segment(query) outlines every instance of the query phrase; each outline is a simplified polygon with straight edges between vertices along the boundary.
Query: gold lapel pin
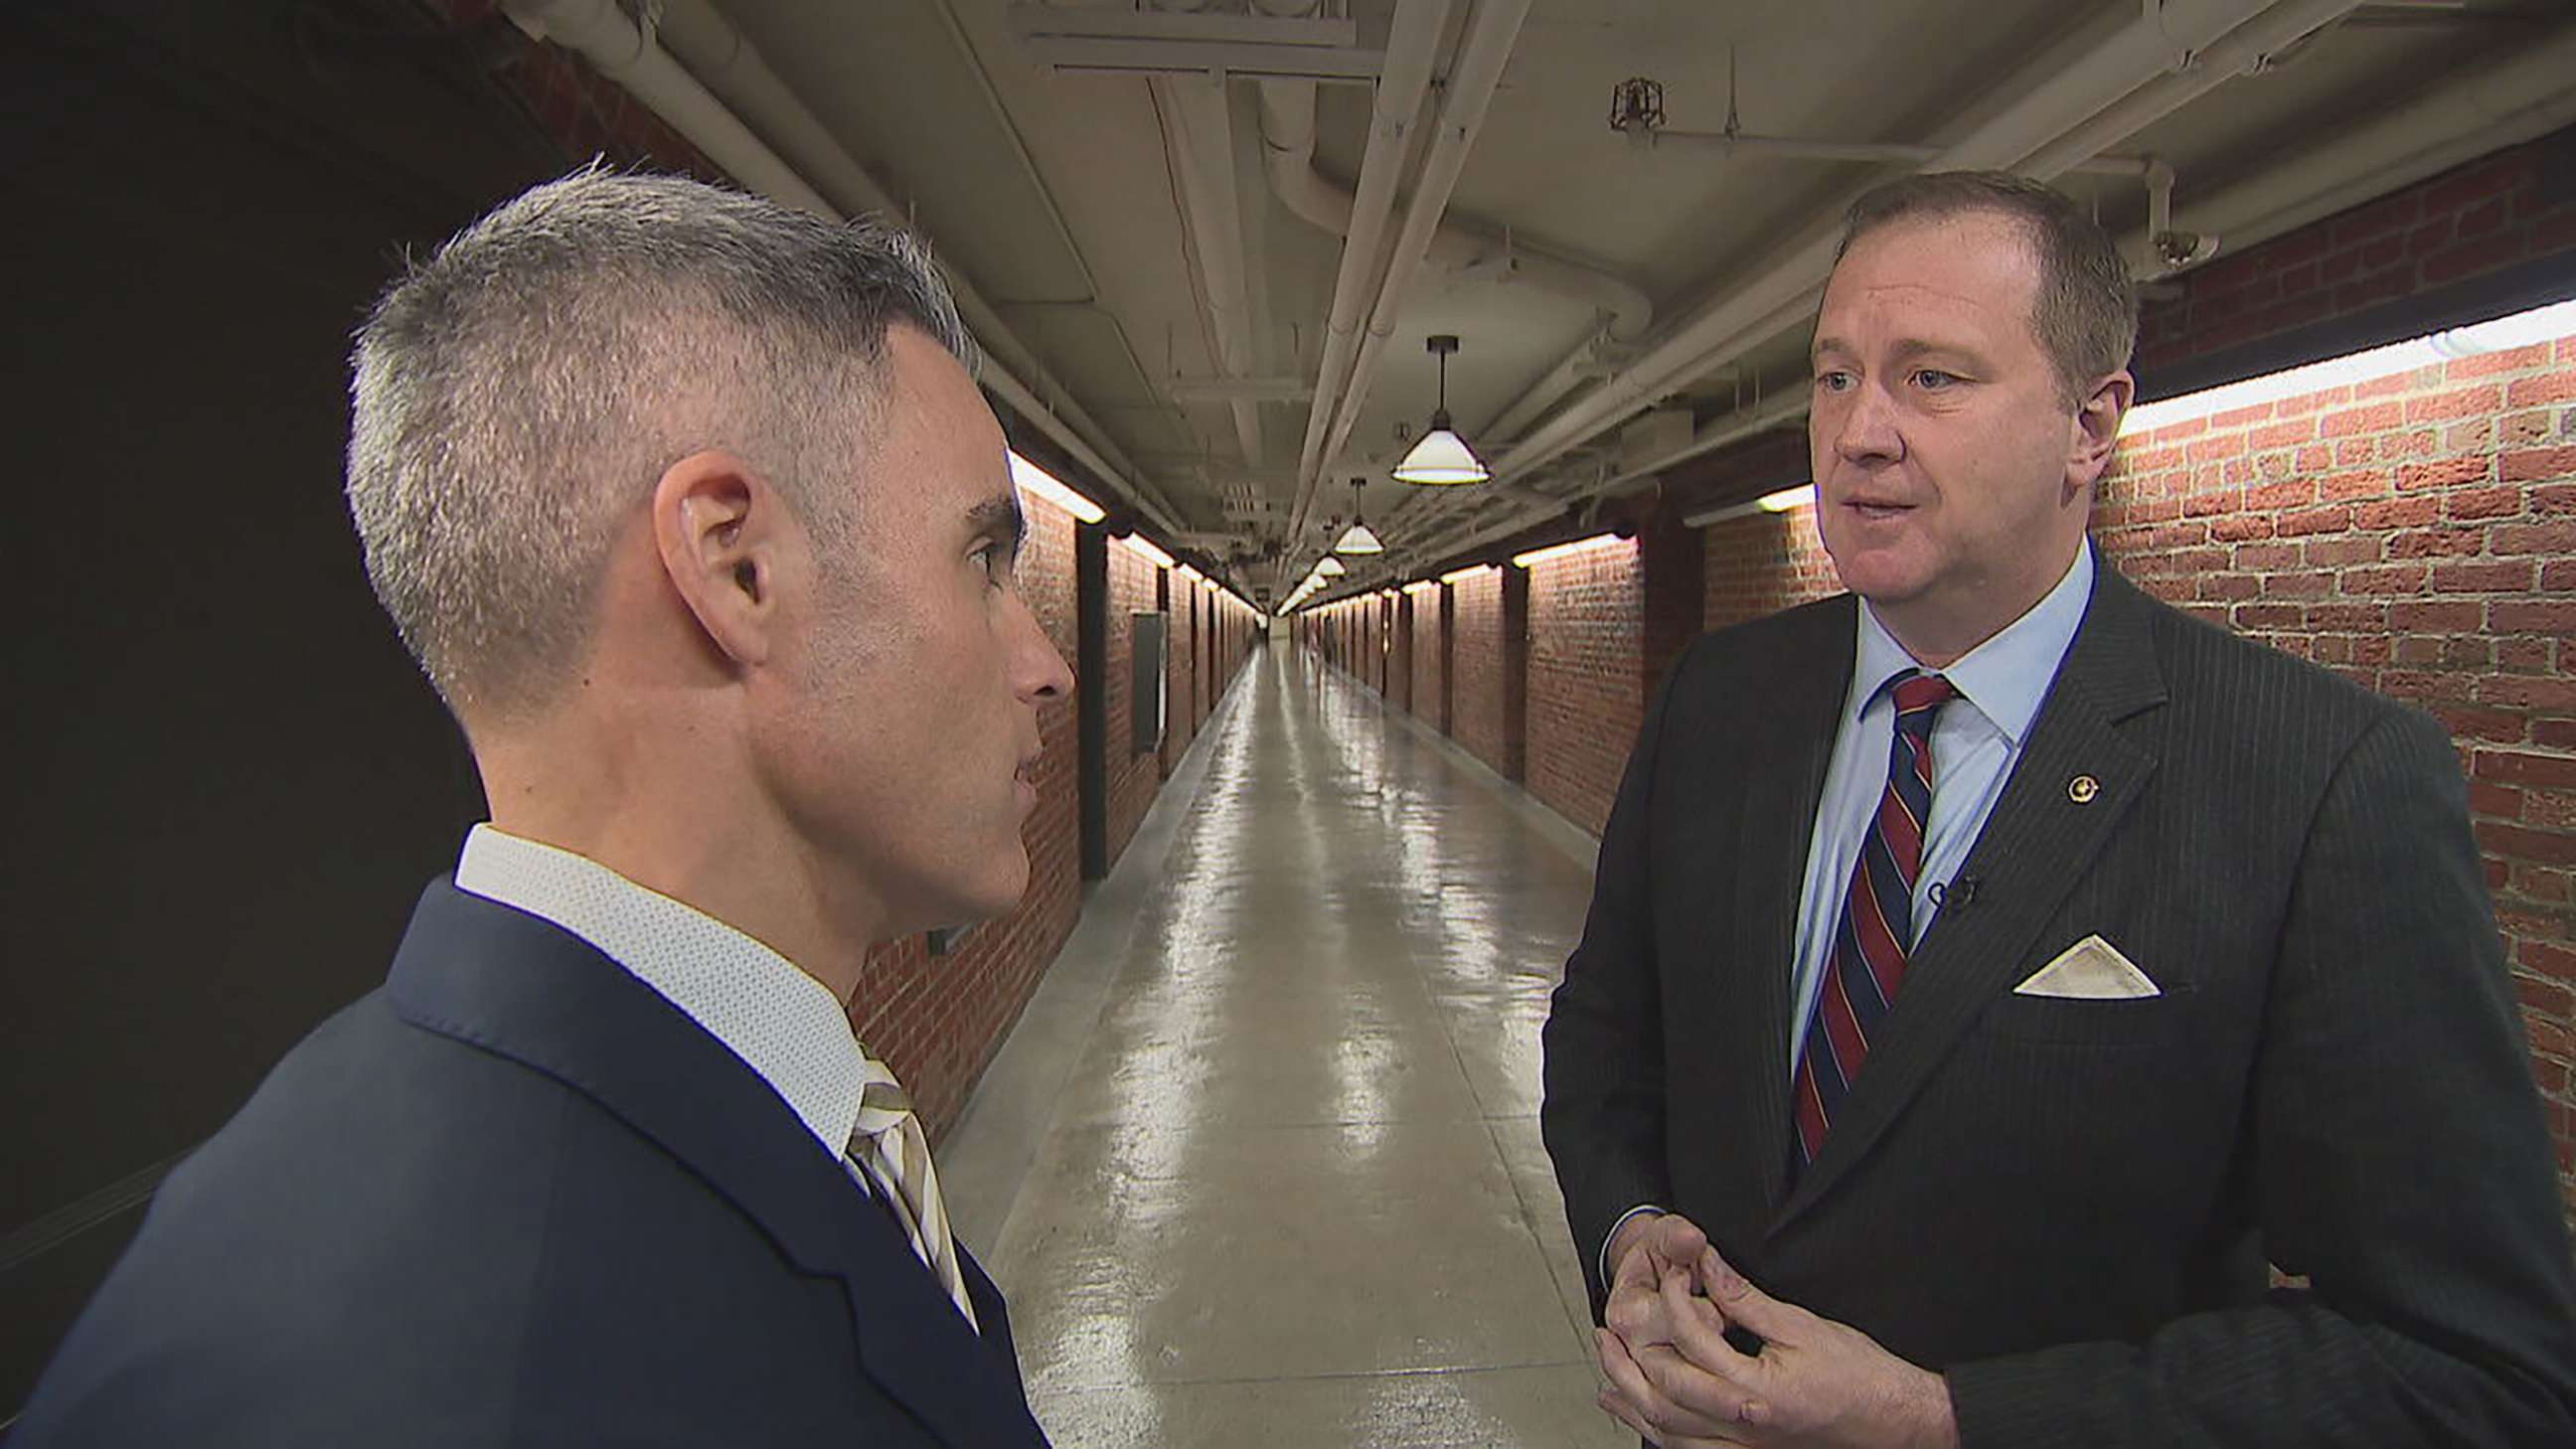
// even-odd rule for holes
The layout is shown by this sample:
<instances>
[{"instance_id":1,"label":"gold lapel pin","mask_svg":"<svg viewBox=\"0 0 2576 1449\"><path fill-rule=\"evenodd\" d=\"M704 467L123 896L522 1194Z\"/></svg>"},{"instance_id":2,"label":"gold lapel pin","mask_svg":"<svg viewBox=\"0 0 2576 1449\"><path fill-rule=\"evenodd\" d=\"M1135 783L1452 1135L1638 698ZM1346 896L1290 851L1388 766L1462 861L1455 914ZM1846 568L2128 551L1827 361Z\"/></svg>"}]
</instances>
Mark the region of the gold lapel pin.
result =
<instances>
[{"instance_id":1,"label":"gold lapel pin","mask_svg":"<svg viewBox=\"0 0 2576 1449\"><path fill-rule=\"evenodd\" d=\"M2069 781L2067 787L2068 798L2073 802L2080 805L2091 803L2099 795L2101 786L2097 778L2089 774L2080 774Z\"/></svg>"}]
</instances>

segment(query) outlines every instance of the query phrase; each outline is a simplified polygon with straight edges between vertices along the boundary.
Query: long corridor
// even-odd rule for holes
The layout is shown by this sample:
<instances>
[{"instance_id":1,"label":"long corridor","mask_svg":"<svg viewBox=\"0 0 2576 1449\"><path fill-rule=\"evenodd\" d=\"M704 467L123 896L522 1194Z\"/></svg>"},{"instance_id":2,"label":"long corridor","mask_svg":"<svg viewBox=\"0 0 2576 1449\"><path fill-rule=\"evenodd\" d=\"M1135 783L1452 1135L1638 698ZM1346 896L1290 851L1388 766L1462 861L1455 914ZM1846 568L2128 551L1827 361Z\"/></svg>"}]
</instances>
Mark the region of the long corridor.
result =
<instances>
[{"instance_id":1,"label":"long corridor","mask_svg":"<svg viewBox=\"0 0 2576 1449\"><path fill-rule=\"evenodd\" d=\"M1008 1294L1033 1406L1060 1449L1136 1446L1552 1446L1632 1444L1596 1407L1588 1313L1539 1129L1539 1027L1589 894L1586 841L1370 694L1292 648L1274 644L1252 666L1192 754L1205 779L1171 795L1167 854L1149 826L1121 870L1147 871L1124 943L1077 940L1057 969L1078 981L1083 951L1105 952L1089 1028L1061 1045L1062 1074L998 1066L985 1095L960 1126L954 1148L971 1174L1015 1113L1031 1125L1006 1219L987 1240L965 1226ZM1019 1035L1056 1033L1042 1001Z\"/></svg>"}]
</instances>

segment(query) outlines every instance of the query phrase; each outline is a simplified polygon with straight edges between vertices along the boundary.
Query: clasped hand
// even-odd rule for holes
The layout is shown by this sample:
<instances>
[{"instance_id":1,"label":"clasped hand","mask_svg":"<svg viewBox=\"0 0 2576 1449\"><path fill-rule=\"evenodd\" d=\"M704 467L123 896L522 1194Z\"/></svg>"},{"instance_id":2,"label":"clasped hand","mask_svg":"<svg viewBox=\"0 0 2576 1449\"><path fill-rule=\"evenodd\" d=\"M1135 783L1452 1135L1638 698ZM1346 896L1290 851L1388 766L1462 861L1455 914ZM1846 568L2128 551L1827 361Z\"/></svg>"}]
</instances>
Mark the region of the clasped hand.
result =
<instances>
[{"instance_id":1,"label":"clasped hand","mask_svg":"<svg viewBox=\"0 0 2576 1449\"><path fill-rule=\"evenodd\" d=\"M1793 1446L1821 1449L1953 1449L1957 1442L1945 1381L1887 1352L1862 1332L1766 1295L1726 1264L1699 1228L1677 1214L1633 1219L1617 1237L1604 1329L1595 1330L1602 1369L1610 1383L1599 1399L1604 1410L1662 1449ZM1724 1336L1732 1324L1764 1340L1760 1353L1740 1353Z\"/></svg>"}]
</instances>

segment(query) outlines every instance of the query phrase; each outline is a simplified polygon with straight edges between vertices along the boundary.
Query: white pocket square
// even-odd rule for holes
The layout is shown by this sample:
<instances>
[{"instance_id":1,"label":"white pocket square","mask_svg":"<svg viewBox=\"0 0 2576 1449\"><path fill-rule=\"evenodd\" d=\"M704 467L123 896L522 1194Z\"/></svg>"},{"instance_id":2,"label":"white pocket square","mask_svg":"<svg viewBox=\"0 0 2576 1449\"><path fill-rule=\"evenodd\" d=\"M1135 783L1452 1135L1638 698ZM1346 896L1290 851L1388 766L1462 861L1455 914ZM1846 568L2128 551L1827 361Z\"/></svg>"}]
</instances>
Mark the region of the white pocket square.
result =
<instances>
[{"instance_id":1,"label":"white pocket square","mask_svg":"<svg viewBox=\"0 0 2576 1449\"><path fill-rule=\"evenodd\" d=\"M2162 994L2156 983L2098 933L2080 940L2014 988L2016 994L2064 999L2113 1000L2152 998Z\"/></svg>"}]
</instances>

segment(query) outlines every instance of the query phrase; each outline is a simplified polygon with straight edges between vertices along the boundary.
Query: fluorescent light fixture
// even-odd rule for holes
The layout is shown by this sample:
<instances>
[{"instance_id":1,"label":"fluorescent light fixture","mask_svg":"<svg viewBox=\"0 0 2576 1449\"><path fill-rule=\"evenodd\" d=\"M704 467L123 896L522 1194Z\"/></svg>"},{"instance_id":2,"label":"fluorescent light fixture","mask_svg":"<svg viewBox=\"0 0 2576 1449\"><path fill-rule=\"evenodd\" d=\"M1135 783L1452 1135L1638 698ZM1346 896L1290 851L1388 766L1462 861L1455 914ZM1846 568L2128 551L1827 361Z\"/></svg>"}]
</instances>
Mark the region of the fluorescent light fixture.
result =
<instances>
[{"instance_id":1,"label":"fluorescent light fixture","mask_svg":"<svg viewBox=\"0 0 2576 1449\"><path fill-rule=\"evenodd\" d=\"M1192 565L1185 563L1178 563L1174 569L1175 576L1184 582L1196 582L1204 578Z\"/></svg>"},{"instance_id":2,"label":"fluorescent light fixture","mask_svg":"<svg viewBox=\"0 0 2576 1449\"><path fill-rule=\"evenodd\" d=\"M1318 576L1328 579L1341 577L1348 572L1347 566L1334 556L1327 554L1317 564L1314 571Z\"/></svg>"},{"instance_id":3,"label":"fluorescent light fixture","mask_svg":"<svg viewBox=\"0 0 2576 1449\"><path fill-rule=\"evenodd\" d=\"M1439 582L1446 584L1455 584L1491 571L1499 572L1498 566L1490 563L1480 563L1455 570L1441 576Z\"/></svg>"},{"instance_id":4,"label":"fluorescent light fixture","mask_svg":"<svg viewBox=\"0 0 2576 1449\"><path fill-rule=\"evenodd\" d=\"M1420 595L1437 589L1441 585L1439 580L1425 579L1404 585L1403 592L1410 595Z\"/></svg>"},{"instance_id":5,"label":"fluorescent light fixture","mask_svg":"<svg viewBox=\"0 0 2576 1449\"><path fill-rule=\"evenodd\" d=\"M1491 472L1460 435L1446 425L1445 413L1434 419L1435 426L1415 443L1390 474L1399 481L1420 486L1452 486L1482 483L1491 478Z\"/></svg>"},{"instance_id":6,"label":"fluorescent light fixture","mask_svg":"<svg viewBox=\"0 0 2576 1449\"><path fill-rule=\"evenodd\" d=\"M2122 437L2204 417L2381 378L2462 357L2517 348L2576 334L2576 298L2482 323L2447 330L2242 381L2133 407L2122 420Z\"/></svg>"},{"instance_id":7,"label":"fluorescent light fixture","mask_svg":"<svg viewBox=\"0 0 2576 1449\"><path fill-rule=\"evenodd\" d=\"M1813 483L1803 483L1794 487L1769 493L1753 500L1720 507L1684 517L1683 526L1694 529L1759 512L1777 514L1812 505L1814 496Z\"/></svg>"},{"instance_id":8,"label":"fluorescent light fixture","mask_svg":"<svg viewBox=\"0 0 2576 1449\"><path fill-rule=\"evenodd\" d=\"M1175 559L1139 534L1129 534L1120 541L1130 552L1159 568L1168 569L1175 567Z\"/></svg>"},{"instance_id":9,"label":"fluorescent light fixture","mask_svg":"<svg viewBox=\"0 0 2576 1449\"><path fill-rule=\"evenodd\" d=\"M1013 451L1007 451L1009 470L1015 485L1024 491L1041 498L1071 514L1082 523L1098 523L1106 517L1106 510L1065 485L1037 465Z\"/></svg>"},{"instance_id":10,"label":"fluorescent light fixture","mask_svg":"<svg viewBox=\"0 0 2576 1449\"><path fill-rule=\"evenodd\" d=\"M1603 549L1614 545L1625 546L1631 541L1614 533L1605 533L1516 555L1512 560L1513 565L1526 569L1541 564Z\"/></svg>"}]
</instances>

